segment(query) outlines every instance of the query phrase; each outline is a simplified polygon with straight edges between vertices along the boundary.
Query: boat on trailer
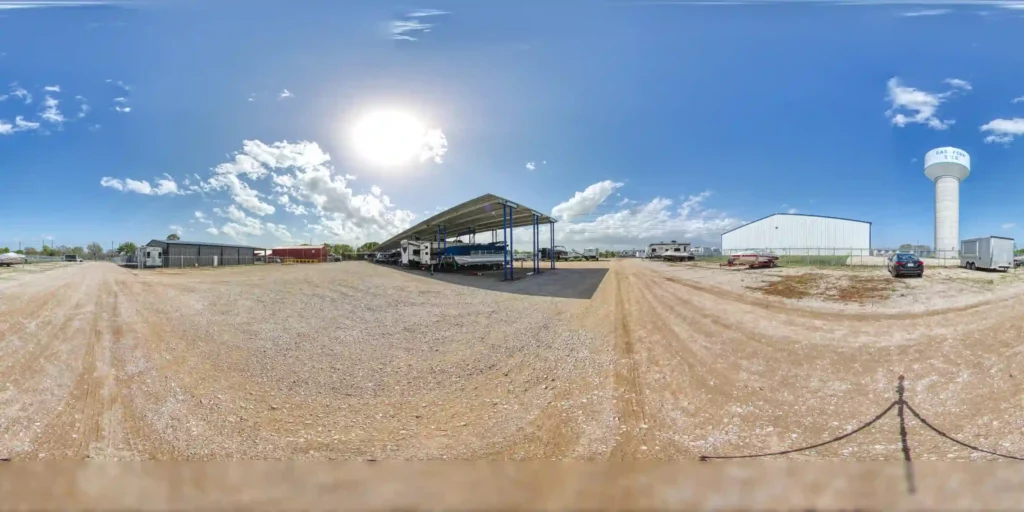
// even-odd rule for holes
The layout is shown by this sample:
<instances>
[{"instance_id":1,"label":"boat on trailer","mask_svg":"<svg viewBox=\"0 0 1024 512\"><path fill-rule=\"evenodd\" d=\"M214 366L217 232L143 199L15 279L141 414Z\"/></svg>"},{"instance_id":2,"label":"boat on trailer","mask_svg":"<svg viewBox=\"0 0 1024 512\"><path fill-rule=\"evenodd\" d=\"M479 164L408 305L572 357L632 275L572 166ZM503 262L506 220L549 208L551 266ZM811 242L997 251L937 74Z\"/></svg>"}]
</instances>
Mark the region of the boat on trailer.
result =
<instances>
[{"instance_id":1,"label":"boat on trailer","mask_svg":"<svg viewBox=\"0 0 1024 512\"><path fill-rule=\"evenodd\" d=\"M746 266L749 268L769 268L777 266L778 256L773 253L764 251L740 251L731 254L728 260L723 266Z\"/></svg>"}]
</instances>

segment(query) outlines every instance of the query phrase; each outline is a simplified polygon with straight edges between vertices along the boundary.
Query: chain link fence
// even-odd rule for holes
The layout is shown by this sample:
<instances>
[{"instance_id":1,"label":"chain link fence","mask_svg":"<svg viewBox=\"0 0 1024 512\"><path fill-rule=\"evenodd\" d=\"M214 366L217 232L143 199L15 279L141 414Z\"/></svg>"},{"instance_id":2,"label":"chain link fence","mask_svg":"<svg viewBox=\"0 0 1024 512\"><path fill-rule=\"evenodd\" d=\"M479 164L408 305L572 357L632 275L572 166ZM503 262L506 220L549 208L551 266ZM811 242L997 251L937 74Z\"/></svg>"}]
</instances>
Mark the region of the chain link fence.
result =
<instances>
[{"instance_id":1,"label":"chain link fence","mask_svg":"<svg viewBox=\"0 0 1024 512\"><path fill-rule=\"evenodd\" d=\"M749 248L742 251L754 251L774 254L779 257L779 266L803 266L826 267L851 266L875 266L884 267L889 256L896 253L897 249L826 248L778 248L774 249L760 248ZM960 265L959 257L935 257L934 251L912 251L927 265L946 267L956 267ZM720 254L709 255L697 254L693 255L696 261L725 263L731 253L740 252L735 250L727 250Z\"/></svg>"}]
</instances>

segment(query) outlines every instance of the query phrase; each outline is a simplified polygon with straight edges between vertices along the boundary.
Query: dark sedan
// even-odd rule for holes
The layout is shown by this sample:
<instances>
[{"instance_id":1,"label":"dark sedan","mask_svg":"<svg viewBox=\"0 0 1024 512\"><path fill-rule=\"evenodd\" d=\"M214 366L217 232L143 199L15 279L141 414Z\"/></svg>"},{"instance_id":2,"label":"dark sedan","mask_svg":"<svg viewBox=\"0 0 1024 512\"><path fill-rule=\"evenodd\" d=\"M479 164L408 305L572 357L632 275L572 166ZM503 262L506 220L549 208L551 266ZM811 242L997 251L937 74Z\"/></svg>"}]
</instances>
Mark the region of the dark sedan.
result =
<instances>
[{"instance_id":1,"label":"dark sedan","mask_svg":"<svg viewBox=\"0 0 1024 512\"><path fill-rule=\"evenodd\" d=\"M924 271L924 263L913 254L898 254L888 261L887 265L889 273L894 277L909 276L923 277Z\"/></svg>"}]
</instances>

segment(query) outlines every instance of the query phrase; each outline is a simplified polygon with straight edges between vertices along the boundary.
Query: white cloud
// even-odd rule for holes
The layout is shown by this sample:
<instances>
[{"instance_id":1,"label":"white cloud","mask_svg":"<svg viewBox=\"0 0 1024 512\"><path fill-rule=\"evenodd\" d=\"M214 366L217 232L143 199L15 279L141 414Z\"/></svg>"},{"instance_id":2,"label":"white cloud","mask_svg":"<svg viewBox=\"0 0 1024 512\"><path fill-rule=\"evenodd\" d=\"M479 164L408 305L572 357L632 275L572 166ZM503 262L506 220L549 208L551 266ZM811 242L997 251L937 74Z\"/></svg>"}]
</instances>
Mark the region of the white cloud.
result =
<instances>
[{"instance_id":1,"label":"white cloud","mask_svg":"<svg viewBox=\"0 0 1024 512\"><path fill-rule=\"evenodd\" d=\"M1015 223L1005 223L1001 225L1001 228L1005 230L1011 229L1015 227Z\"/></svg>"},{"instance_id":2,"label":"white cloud","mask_svg":"<svg viewBox=\"0 0 1024 512\"><path fill-rule=\"evenodd\" d=\"M421 161L431 160L439 164L443 162L443 155L448 151L448 145L446 137L442 131L438 129L429 129L425 135L420 157Z\"/></svg>"},{"instance_id":3,"label":"white cloud","mask_svg":"<svg viewBox=\"0 0 1024 512\"><path fill-rule=\"evenodd\" d=\"M647 1L637 0L633 5L658 5L667 6L671 5L682 6L690 5L721 6L787 4L820 4L838 6L865 6L870 7L883 5L920 7L925 6L992 6L1006 9L1019 10L1024 9L1024 1L1020 0L657 0Z\"/></svg>"},{"instance_id":4,"label":"white cloud","mask_svg":"<svg viewBox=\"0 0 1024 512\"><path fill-rule=\"evenodd\" d=\"M211 227L206 229L206 232L210 234L215 236L219 234L219 230L214 227Z\"/></svg>"},{"instance_id":5,"label":"white cloud","mask_svg":"<svg viewBox=\"0 0 1024 512\"><path fill-rule=\"evenodd\" d=\"M956 121L939 119L937 115L939 106L953 95L956 90L970 90L970 83L957 79L946 79L946 83L953 85L954 89L943 93L933 93L902 85L898 77L893 77L887 83L888 94L886 99L891 102L891 107L886 113L894 125L901 127L911 124L923 124L935 130L945 130ZM899 110L910 112L909 116L901 112Z\"/></svg>"},{"instance_id":6,"label":"white cloud","mask_svg":"<svg viewBox=\"0 0 1024 512\"><path fill-rule=\"evenodd\" d=\"M905 17L937 16L947 14L953 11L949 9L925 9L921 10L906 12L900 14Z\"/></svg>"},{"instance_id":7,"label":"white cloud","mask_svg":"<svg viewBox=\"0 0 1024 512\"><path fill-rule=\"evenodd\" d=\"M169 178L156 180L156 187L152 186L147 180L134 180L129 178L124 180L117 179L110 177L103 177L100 182L101 186L106 187L125 192L133 192L145 195L174 195L180 193L176 183L173 179Z\"/></svg>"},{"instance_id":8,"label":"white cloud","mask_svg":"<svg viewBox=\"0 0 1024 512\"><path fill-rule=\"evenodd\" d=\"M964 80L960 79L952 78L948 78L943 80L943 82L955 88L964 90L969 91L973 89L972 85L968 82Z\"/></svg>"},{"instance_id":9,"label":"white cloud","mask_svg":"<svg viewBox=\"0 0 1024 512\"><path fill-rule=\"evenodd\" d=\"M293 239L292 235L288 232L284 226L271 223L267 222L265 226L268 232L280 239L286 242L291 242Z\"/></svg>"},{"instance_id":10,"label":"white cloud","mask_svg":"<svg viewBox=\"0 0 1024 512\"><path fill-rule=\"evenodd\" d=\"M255 102L256 93L251 93L247 100L249 102Z\"/></svg>"},{"instance_id":11,"label":"white cloud","mask_svg":"<svg viewBox=\"0 0 1024 512\"><path fill-rule=\"evenodd\" d=\"M1011 103L1015 104L1017 103L1024 102L1024 96L1019 96L1021 97L1017 97L1012 100L1011 99Z\"/></svg>"},{"instance_id":12,"label":"white cloud","mask_svg":"<svg viewBox=\"0 0 1024 512\"><path fill-rule=\"evenodd\" d=\"M799 212L799 210L795 208L791 208L787 210L788 215L789 214L795 214Z\"/></svg>"},{"instance_id":13,"label":"white cloud","mask_svg":"<svg viewBox=\"0 0 1024 512\"><path fill-rule=\"evenodd\" d=\"M32 101L32 95L25 89L20 87L15 84L11 84L11 89L10 96L14 96L24 101L25 104L30 104Z\"/></svg>"},{"instance_id":14,"label":"white cloud","mask_svg":"<svg viewBox=\"0 0 1024 512\"><path fill-rule=\"evenodd\" d=\"M991 121L980 127L981 131L991 133L984 139L986 143L997 143L1008 144L1013 141L1015 137L1024 135L1024 118L1019 118L1005 119L999 118Z\"/></svg>"},{"instance_id":15,"label":"white cloud","mask_svg":"<svg viewBox=\"0 0 1024 512\"><path fill-rule=\"evenodd\" d=\"M423 9L411 12L406 15L408 17L421 17L441 15L445 15L450 14L450 12L433 9Z\"/></svg>"},{"instance_id":16,"label":"white cloud","mask_svg":"<svg viewBox=\"0 0 1024 512\"><path fill-rule=\"evenodd\" d=\"M10 135L17 132L34 130L40 128L40 123L36 122L32 122L24 120L23 116L17 116L13 125L3 120L0 120L0 135Z\"/></svg>"},{"instance_id":17,"label":"white cloud","mask_svg":"<svg viewBox=\"0 0 1024 512\"><path fill-rule=\"evenodd\" d=\"M173 232L180 236L182 235L185 230L183 227L175 225L171 225L167 228L169 229Z\"/></svg>"},{"instance_id":18,"label":"white cloud","mask_svg":"<svg viewBox=\"0 0 1024 512\"><path fill-rule=\"evenodd\" d=\"M392 21L390 27L392 39L413 41L417 40L417 36L431 31L433 24L420 21L420 18L451 14L447 12L434 9L422 9L405 14L406 19Z\"/></svg>"},{"instance_id":19,"label":"white cloud","mask_svg":"<svg viewBox=\"0 0 1024 512\"><path fill-rule=\"evenodd\" d=\"M112 100L116 103L119 103L124 104L128 102L127 98L123 97L117 97Z\"/></svg>"},{"instance_id":20,"label":"white cloud","mask_svg":"<svg viewBox=\"0 0 1024 512\"><path fill-rule=\"evenodd\" d=\"M382 240L408 227L415 215L410 212L395 208L378 187L371 187L369 193L357 194L348 186L353 177L337 172L330 164L331 157L314 142L276 142L268 145L260 141L244 141L241 152L235 155L234 163L237 165L239 155L243 155L245 173L223 176L258 176L261 180L270 174L278 203L284 205L285 211L297 215L316 214L318 220L309 226L318 234L347 242L364 242L371 239ZM256 165L264 170L255 169Z\"/></svg>"},{"instance_id":21,"label":"white cloud","mask_svg":"<svg viewBox=\"0 0 1024 512\"><path fill-rule=\"evenodd\" d=\"M118 106L114 106L114 110L121 113L130 113L132 109L131 107Z\"/></svg>"},{"instance_id":22,"label":"white cloud","mask_svg":"<svg viewBox=\"0 0 1024 512\"><path fill-rule=\"evenodd\" d=\"M525 166L527 170L528 170L532 171L536 169L536 165L535 162L531 161L529 162L527 162Z\"/></svg>"},{"instance_id":23,"label":"white cloud","mask_svg":"<svg viewBox=\"0 0 1024 512\"><path fill-rule=\"evenodd\" d=\"M45 108L40 115L41 118L46 121L53 124L62 124L66 119L60 111L58 107L59 105L59 101L46 94L43 104Z\"/></svg>"},{"instance_id":24,"label":"white cloud","mask_svg":"<svg viewBox=\"0 0 1024 512\"><path fill-rule=\"evenodd\" d=\"M294 97L294 94L287 90L288 89L283 89L281 93L279 93L278 98L279 100Z\"/></svg>"},{"instance_id":25,"label":"white cloud","mask_svg":"<svg viewBox=\"0 0 1024 512\"><path fill-rule=\"evenodd\" d=\"M106 79L105 82L116 86L122 89L127 92L130 92L132 89L132 87L124 83L123 81L119 80L116 81L111 79Z\"/></svg>"},{"instance_id":26,"label":"white cloud","mask_svg":"<svg viewBox=\"0 0 1024 512\"><path fill-rule=\"evenodd\" d=\"M572 247L579 244L594 245L607 249L640 247L662 240L685 240L695 243L715 245L720 241L718 237L722 232L742 224L739 220L703 207L703 203L710 197L710 192L705 191L685 198L678 206L673 208L673 200L657 197L646 203L629 207L615 206L609 212L597 215L586 221L563 221L556 224L557 243ZM594 205L596 198L611 196L611 190L618 189L622 184L607 180L587 187L590 192L577 193L574 197L556 207L560 210L593 211L604 204L604 200ZM517 243L522 243L517 235Z\"/></svg>"},{"instance_id":27,"label":"white cloud","mask_svg":"<svg viewBox=\"0 0 1024 512\"><path fill-rule=\"evenodd\" d=\"M80 103L80 107L79 112L77 116L80 119L85 117L91 109L87 103L86 105L86 98L80 95L75 97Z\"/></svg>"},{"instance_id":28,"label":"white cloud","mask_svg":"<svg viewBox=\"0 0 1024 512\"><path fill-rule=\"evenodd\" d=\"M59 85L53 85L51 86L44 86L43 90L47 92L60 92L61 90Z\"/></svg>"},{"instance_id":29,"label":"white cloud","mask_svg":"<svg viewBox=\"0 0 1024 512\"><path fill-rule=\"evenodd\" d=\"M581 192L576 192L574 196L566 201L555 206L552 210L552 216L560 220L569 222L581 217L589 215L613 193L625 184L606 180L591 185Z\"/></svg>"},{"instance_id":30,"label":"white cloud","mask_svg":"<svg viewBox=\"0 0 1024 512\"><path fill-rule=\"evenodd\" d=\"M202 188L206 191L227 189L236 203L253 213L262 216L275 213L275 208L259 199L262 194L251 188L248 184L244 182L235 174L217 174L202 184Z\"/></svg>"}]
</instances>

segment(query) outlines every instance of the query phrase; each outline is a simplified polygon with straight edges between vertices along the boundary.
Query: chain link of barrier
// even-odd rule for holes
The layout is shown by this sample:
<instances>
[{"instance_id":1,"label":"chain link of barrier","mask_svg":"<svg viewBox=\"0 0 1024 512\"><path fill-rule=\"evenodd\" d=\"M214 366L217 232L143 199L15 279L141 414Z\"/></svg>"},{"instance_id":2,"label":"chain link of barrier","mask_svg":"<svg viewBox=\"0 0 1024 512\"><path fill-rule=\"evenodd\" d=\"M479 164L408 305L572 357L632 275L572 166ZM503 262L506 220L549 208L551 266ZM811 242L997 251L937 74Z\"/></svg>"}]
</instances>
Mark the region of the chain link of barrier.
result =
<instances>
[{"instance_id":1,"label":"chain link of barrier","mask_svg":"<svg viewBox=\"0 0 1024 512\"><path fill-rule=\"evenodd\" d=\"M883 411L861 426L842 435L817 444L775 452L741 455L700 455L699 460L703 462L714 460L759 458L783 455L807 451L834 443L850 437L876 423L896 408L900 426L899 432L904 463L908 493L912 494L916 492L913 469L913 464L906 426L906 419L905 410L927 428L941 437L969 450L1007 459L1024 461L1024 457L1016 456L997 452L972 445L953 437L936 427L917 411L912 406L905 398L905 377L900 374L896 389L897 399L888 405Z\"/></svg>"}]
</instances>

